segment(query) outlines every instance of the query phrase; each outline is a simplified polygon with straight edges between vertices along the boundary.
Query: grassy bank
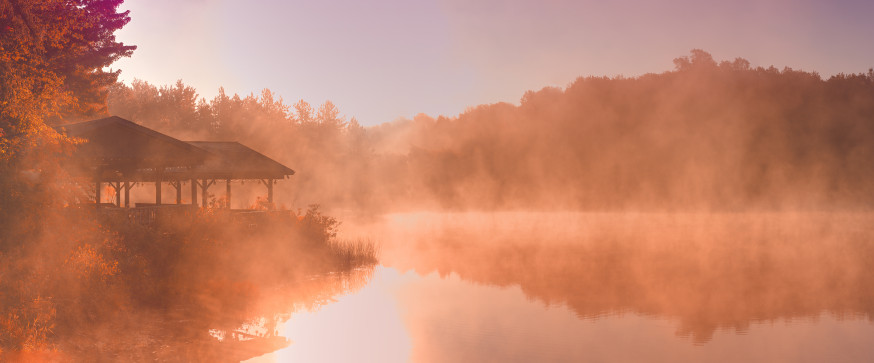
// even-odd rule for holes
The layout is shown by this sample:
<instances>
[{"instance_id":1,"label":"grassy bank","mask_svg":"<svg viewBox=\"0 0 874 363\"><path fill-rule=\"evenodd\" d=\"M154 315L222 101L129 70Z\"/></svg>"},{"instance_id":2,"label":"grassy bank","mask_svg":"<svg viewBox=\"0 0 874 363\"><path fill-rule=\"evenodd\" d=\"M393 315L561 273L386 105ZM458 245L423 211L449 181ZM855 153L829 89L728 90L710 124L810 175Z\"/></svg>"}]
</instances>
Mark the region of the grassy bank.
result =
<instances>
[{"instance_id":1,"label":"grassy bank","mask_svg":"<svg viewBox=\"0 0 874 363\"><path fill-rule=\"evenodd\" d=\"M69 208L45 220L37 241L0 253L0 353L7 357L24 352L44 352L85 359L147 359L153 354L171 351L183 360L210 356L209 352L227 350L208 334L210 330L232 331L263 313L256 308L279 289L309 280L313 276L371 266L376 262L376 249L372 243L336 241L337 220L321 214L316 206L305 211L240 214L217 209L192 209L158 216L148 225L133 221L126 214L98 213L93 210Z\"/></svg>"}]
</instances>

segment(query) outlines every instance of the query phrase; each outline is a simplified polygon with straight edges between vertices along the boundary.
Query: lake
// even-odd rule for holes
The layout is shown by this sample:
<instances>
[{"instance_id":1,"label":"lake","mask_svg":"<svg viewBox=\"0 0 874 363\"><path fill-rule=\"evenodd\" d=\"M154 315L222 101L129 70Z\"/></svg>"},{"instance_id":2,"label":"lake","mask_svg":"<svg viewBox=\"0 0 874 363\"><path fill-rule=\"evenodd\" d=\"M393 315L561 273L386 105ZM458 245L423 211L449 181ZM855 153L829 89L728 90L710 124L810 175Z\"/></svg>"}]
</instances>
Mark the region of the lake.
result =
<instances>
[{"instance_id":1,"label":"lake","mask_svg":"<svg viewBox=\"0 0 874 363\"><path fill-rule=\"evenodd\" d=\"M277 330L293 342L287 348L250 360L254 362L536 362L666 362L689 361L726 362L865 362L874 358L874 217L864 213L563 213L502 212L498 213L405 213L369 219L343 215L340 238L377 240L381 246L381 265L364 273L365 277L322 303L294 310Z\"/></svg>"}]
</instances>

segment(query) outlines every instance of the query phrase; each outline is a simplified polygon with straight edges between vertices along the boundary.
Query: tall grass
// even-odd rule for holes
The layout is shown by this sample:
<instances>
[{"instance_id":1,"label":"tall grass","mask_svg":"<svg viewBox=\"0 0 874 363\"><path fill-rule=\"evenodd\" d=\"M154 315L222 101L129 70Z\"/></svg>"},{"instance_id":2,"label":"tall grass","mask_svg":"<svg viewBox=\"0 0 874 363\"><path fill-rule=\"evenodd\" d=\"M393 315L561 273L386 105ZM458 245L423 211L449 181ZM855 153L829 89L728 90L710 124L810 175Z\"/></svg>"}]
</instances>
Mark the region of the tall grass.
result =
<instances>
[{"instance_id":1,"label":"tall grass","mask_svg":"<svg viewBox=\"0 0 874 363\"><path fill-rule=\"evenodd\" d=\"M332 239L328 241L328 248L332 257L333 257L340 268L349 269L373 264L377 263L380 251L379 245L368 239L359 239L354 241L346 240Z\"/></svg>"}]
</instances>

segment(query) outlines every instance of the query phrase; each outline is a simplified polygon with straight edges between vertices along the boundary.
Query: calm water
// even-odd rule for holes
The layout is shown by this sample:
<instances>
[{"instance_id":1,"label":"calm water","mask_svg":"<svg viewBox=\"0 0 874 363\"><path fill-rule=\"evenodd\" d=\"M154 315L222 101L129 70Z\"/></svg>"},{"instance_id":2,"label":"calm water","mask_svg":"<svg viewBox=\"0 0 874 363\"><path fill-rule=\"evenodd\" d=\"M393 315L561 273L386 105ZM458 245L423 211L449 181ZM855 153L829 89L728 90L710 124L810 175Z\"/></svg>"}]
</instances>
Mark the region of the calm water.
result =
<instances>
[{"instance_id":1,"label":"calm water","mask_svg":"<svg viewBox=\"0 0 874 363\"><path fill-rule=\"evenodd\" d=\"M288 348L251 360L260 362L291 361L314 362L523 362L546 361L600 362L679 361L760 362L868 362L874 359L874 216L863 214L700 214L470 213L445 214L422 213L393 215L365 222L341 215L343 238L365 237L382 242L382 261L367 282L316 307L296 311L278 330L293 342Z\"/></svg>"}]
</instances>

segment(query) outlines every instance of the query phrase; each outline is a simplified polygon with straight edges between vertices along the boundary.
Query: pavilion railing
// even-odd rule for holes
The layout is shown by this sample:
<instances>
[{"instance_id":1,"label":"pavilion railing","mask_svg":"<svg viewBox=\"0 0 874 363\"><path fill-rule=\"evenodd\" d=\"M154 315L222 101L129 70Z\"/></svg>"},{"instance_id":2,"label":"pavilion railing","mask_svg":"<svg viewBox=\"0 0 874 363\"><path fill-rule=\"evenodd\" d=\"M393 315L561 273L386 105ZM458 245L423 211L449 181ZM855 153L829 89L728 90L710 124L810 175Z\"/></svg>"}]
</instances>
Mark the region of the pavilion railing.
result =
<instances>
[{"instance_id":1,"label":"pavilion railing","mask_svg":"<svg viewBox=\"0 0 874 363\"><path fill-rule=\"evenodd\" d=\"M197 206L168 204L160 205L137 203L134 208L120 208L113 206L98 208L99 213L109 217L126 219L130 222L149 227L154 226L159 219L167 220L172 219L182 220L190 218L203 209ZM229 217L228 221L241 224L249 227L254 228L265 223L266 219L279 216L290 217L296 215L291 211L240 210L233 210L219 209L214 212L224 214Z\"/></svg>"},{"instance_id":2,"label":"pavilion railing","mask_svg":"<svg viewBox=\"0 0 874 363\"><path fill-rule=\"evenodd\" d=\"M131 222L146 226L153 226L159 218L184 218L196 212L199 208L195 206L187 205L153 205L155 204L147 205L138 204L135 208L100 208L99 213L109 216L124 218Z\"/></svg>"}]
</instances>

